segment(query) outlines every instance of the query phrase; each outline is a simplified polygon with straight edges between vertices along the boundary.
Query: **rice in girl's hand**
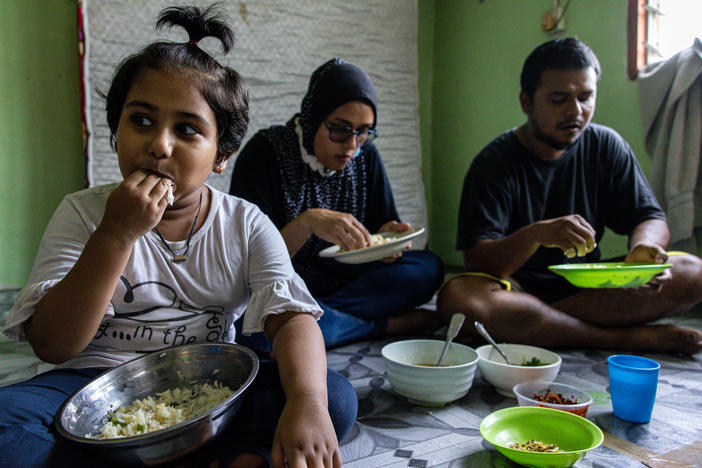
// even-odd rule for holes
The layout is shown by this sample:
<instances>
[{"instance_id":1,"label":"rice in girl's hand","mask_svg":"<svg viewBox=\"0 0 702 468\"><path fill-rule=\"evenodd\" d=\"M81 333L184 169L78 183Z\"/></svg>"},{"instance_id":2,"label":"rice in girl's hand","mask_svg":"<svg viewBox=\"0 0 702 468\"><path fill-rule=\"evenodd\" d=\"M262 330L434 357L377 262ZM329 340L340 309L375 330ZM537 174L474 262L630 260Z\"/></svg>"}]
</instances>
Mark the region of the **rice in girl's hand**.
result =
<instances>
[{"instance_id":1,"label":"rice in girl's hand","mask_svg":"<svg viewBox=\"0 0 702 468\"><path fill-rule=\"evenodd\" d=\"M172 181L168 181L168 188L166 196L166 199L169 206L172 206L174 203L173 183Z\"/></svg>"}]
</instances>

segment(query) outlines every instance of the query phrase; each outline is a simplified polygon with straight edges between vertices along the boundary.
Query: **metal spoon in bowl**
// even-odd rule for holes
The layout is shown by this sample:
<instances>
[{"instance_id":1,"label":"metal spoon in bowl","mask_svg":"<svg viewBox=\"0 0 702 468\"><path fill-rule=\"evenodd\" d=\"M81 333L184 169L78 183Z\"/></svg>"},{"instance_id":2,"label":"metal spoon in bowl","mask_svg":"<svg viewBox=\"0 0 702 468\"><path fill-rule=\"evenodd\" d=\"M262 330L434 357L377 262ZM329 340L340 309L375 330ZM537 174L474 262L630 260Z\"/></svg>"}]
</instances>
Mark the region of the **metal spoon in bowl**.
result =
<instances>
[{"instance_id":1,"label":"metal spoon in bowl","mask_svg":"<svg viewBox=\"0 0 702 468\"><path fill-rule=\"evenodd\" d=\"M482 337L486 339L493 347L503 358L508 365L513 365L509 360L506 355L499 347L492 337L488 333L482 323L475 321L474 324L475 327Z\"/></svg>"},{"instance_id":2,"label":"metal spoon in bowl","mask_svg":"<svg viewBox=\"0 0 702 468\"><path fill-rule=\"evenodd\" d=\"M452 315L447 331L446 338L446 342L439 358L437 362L436 366L440 366L440 365L451 342L457 335L465 319L465 315L458 313Z\"/></svg>"}]
</instances>

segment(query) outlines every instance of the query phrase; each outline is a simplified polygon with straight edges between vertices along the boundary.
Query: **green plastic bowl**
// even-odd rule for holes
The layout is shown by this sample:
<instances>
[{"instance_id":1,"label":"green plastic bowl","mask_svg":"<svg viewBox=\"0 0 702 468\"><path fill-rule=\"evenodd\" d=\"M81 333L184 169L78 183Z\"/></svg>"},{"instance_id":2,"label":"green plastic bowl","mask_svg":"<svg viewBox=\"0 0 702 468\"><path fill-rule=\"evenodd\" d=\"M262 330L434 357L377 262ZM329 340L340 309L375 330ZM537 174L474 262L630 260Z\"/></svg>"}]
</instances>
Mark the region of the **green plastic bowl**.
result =
<instances>
[{"instance_id":1,"label":"green plastic bowl","mask_svg":"<svg viewBox=\"0 0 702 468\"><path fill-rule=\"evenodd\" d=\"M507 408L493 412L482 420L479 428L481 435L501 453L514 462L530 467L569 467L585 456L587 452L598 447L603 441L604 437L602 432L595 424L584 418L571 413L549 408L524 406ZM549 453L529 452L509 448L510 443L525 442L533 439L546 443L555 443L561 451Z\"/></svg>"},{"instance_id":2,"label":"green plastic bowl","mask_svg":"<svg viewBox=\"0 0 702 468\"><path fill-rule=\"evenodd\" d=\"M673 266L669 263L657 264L649 264L617 262L604 262L602 263L587 263L552 265L547 268L553 272L563 277L573 285L582 288L617 288L638 287L645 284L662 271Z\"/></svg>"}]
</instances>

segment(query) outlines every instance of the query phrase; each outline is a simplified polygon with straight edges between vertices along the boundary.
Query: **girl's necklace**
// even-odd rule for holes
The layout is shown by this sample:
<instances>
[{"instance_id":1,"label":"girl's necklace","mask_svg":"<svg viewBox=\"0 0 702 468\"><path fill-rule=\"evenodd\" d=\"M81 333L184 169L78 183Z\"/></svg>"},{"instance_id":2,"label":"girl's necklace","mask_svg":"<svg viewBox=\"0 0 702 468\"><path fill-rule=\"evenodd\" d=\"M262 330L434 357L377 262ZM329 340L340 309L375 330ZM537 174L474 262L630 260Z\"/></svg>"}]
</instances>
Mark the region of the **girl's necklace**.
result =
<instances>
[{"instance_id":1,"label":"girl's necklace","mask_svg":"<svg viewBox=\"0 0 702 468\"><path fill-rule=\"evenodd\" d=\"M173 256L172 261L175 262L180 262L185 261L189 249L189 245L194 232L198 217L200 212L202 200L202 191L200 194L199 202L195 218L190 230L189 234L187 238L185 252L180 255L176 255L175 253L168 244L156 226L153 228L157 235L164 245Z\"/></svg>"}]
</instances>

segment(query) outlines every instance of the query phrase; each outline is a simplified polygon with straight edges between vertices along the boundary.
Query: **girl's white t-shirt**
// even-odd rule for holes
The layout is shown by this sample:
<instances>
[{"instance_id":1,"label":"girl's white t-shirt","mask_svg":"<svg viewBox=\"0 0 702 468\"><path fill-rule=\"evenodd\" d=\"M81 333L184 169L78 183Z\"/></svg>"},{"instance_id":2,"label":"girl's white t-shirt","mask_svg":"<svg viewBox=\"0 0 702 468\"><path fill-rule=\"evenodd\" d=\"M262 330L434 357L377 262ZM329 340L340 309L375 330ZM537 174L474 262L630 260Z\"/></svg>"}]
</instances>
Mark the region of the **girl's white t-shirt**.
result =
<instances>
[{"instance_id":1,"label":"girl's white t-shirt","mask_svg":"<svg viewBox=\"0 0 702 468\"><path fill-rule=\"evenodd\" d=\"M285 243L273 223L255 205L207 186L213 196L205 223L192 236L185 262L173 262L173 255L152 230L137 241L94 338L82 352L61 366L76 368L118 365L146 353L184 344L235 341L233 322L245 312L243 330L246 334L262 331L266 315L289 311L308 313L320 318L322 311L292 267ZM42 296L65 276L75 263L88 240L102 219L107 198L117 184L110 184L87 189L66 196L56 210L45 231L28 283L19 294L3 329L6 336L17 341L26 340L22 325L31 315ZM185 252L186 241L168 243L176 255Z\"/></svg>"}]
</instances>

